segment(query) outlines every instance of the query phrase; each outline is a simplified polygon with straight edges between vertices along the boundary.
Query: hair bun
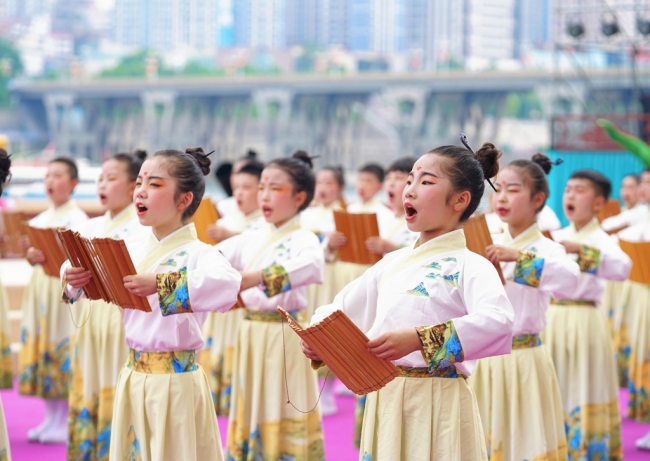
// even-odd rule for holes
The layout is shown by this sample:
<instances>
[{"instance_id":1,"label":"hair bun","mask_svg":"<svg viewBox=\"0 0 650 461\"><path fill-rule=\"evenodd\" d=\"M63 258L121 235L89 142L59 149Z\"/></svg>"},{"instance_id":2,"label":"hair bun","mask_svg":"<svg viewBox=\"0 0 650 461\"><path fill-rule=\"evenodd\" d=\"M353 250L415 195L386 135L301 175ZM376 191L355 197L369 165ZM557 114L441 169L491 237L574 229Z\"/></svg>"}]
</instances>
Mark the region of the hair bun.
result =
<instances>
[{"instance_id":1,"label":"hair bun","mask_svg":"<svg viewBox=\"0 0 650 461\"><path fill-rule=\"evenodd\" d=\"M539 166L541 167L544 172L548 175L551 171L552 167L555 163L548 157L545 155L540 153L536 153L531 160Z\"/></svg>"},{"instance_id":2,"label":"hair bun","mask_svg":"<svg viewBox=\"0 0 650 461\"><path fill-rule=\"evenodd\" d=\"M132 155L141 161L144 162L145 159L146 161L147 155L148 155L146 150L142 149L136 149L133 153Z\"/></svg>"},{"instance_id":3,"label":"hair bun","mask_svg":"<svg viewBox=\"0 0 650 461\"><path fill-rule=\"evenodd\" d=\"M198 164L200 168L204 175L208 175L210 172L210 168L211 162L208 156L203 151L202 147L197 147L193 148L186 148L185 153L193 158Z\"/></svg>"},{"instance_id":4,"label":"hair bun","mask_svg":"<svg viewBox=\"0 0 650 461\"><path fill-rule=\"evenodd\" d=\"M476 152L476 156L482 168L484 174L484 178L487 179L495 177L499 170L499 159L503 153L500 150L496 148L494 144L487 142Z\"/></svg>"},{"instance_id":5,"label":"hair bun","mask_svg":"<svg viewBox=\"0 0 650 461\"><path fill-rule=\"evenodd\" d=\"M10 156L5 149L0 149L0 193L2 189L2 186L7 180L10 176L10 172L11 162Z\"/></svg>"},{"instance_id":6,"label":"hair bun","mask_svg":"<svg viewBox=\"0 0 650 461\"><path fill-rule=\"evenodd\" d=\"M258 156L257 152L251 149L248 149L244 157L244 159L251 160L257 160Z\"/></svg>"},{"instance_id":7,"label":"hair bun","mask_svg":"<svg viewBox=\"0 0 650 461\"><path fill-rule=\"evenodd\" d=\"M312 159L306 151L302 150L297 150L297 151L293 153L292 157L297 159L303 162L311 169L313 169L313 163Z\"/></svg>"}]
</instances>

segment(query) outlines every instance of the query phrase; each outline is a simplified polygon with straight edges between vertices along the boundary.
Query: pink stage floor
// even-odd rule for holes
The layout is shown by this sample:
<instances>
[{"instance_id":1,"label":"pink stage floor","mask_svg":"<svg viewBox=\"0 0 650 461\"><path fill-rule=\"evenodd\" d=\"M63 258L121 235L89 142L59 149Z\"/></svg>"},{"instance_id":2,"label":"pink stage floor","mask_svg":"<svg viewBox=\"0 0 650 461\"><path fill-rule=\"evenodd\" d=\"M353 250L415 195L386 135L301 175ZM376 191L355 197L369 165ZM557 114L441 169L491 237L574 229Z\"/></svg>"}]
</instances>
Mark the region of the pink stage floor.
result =
<instances>
[{"instance_id":1,"label":"pink stage floor","mask_svg":"<svg viewBox=\"0 0 650 461\"><path fill-rule=\"evenodd\" d=\"M64 445L44 445L28 443L26 439L27 430L37 424L41 420L43 413L43 405L38 399L19 396L16 391L0 391L9 433L13 461L64 461L66 457L66 449ZM338 397L339 414L324 418L324 425L327 460L345 461L358 459L358 451L354 449L352 443L353 437L354 397ZM650 452L642 452L635 449L634 441L650 430L650 424L644 425L628 420L623 420L624 460L629 461L650 461ZM224 443L227 427L227 418L219 418L219 425ZM620 392L620 401L623 406L627 396L625 391Z\"/></svg>"}]
</instances>

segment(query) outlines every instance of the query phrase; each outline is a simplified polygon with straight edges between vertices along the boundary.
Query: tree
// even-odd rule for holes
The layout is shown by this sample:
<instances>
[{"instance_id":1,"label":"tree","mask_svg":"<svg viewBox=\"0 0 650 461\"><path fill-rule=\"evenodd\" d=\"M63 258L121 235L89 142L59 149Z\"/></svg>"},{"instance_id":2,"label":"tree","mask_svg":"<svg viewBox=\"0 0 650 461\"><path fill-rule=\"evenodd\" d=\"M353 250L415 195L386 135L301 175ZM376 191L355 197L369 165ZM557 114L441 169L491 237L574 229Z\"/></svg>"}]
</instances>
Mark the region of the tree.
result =
<instances>
[{"instance_id":1,"label":"tree","mask_svg":"<svg viewBox=\"0 0 650 461\"><path fill-rule=\"evenodd\" d=\"M158 70L157 72L159 76L167 76L175 74L171 69L164 67L159 57L153 56L146 50L143 50L135 54L124 57L114 68L104 70L99 76L103 78L113 78L144 77L147 75L147 61L151 59L156 60L158 65Z\"/></svg>"},{"instance_id":2,"label":"tree","mask_svg":"<svg viewBox=\"0 0 650 461\"><path fill-rule=\"evenodd\" d=\"M9 42L3 39L0 39L0 107L7 107L10 103L9 81L23 73L23 65L18 50Z\"/></svg>"}]
</instances>

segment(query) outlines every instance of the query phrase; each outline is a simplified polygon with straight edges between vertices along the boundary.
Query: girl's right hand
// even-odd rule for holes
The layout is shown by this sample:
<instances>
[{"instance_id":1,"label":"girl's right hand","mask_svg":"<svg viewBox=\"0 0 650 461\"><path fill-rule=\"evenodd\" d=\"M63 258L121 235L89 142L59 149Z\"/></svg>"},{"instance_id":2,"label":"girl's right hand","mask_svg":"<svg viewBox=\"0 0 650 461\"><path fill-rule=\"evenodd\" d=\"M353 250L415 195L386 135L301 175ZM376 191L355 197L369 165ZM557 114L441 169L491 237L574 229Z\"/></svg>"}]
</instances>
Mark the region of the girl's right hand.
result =
<instances>
[{"instance_id":1,"label":"girl's right hand","mask_svg":"<svg viewBox=\"0 0 650 461\"><path fill-rule=\"evenodd\" d=\"M302 340L301 341L301 347L304 355L308 358L315 361L321 361L317 354L313 352L309 346Z\"/></svg>"},{"instance_id":2,"label":"girl's right hand","mask_svg":"<svg viewBox=\"0 0 650 461\"><path fill-rule=\"evenodd\" d=\"M495 244L487 247L486 250L486 257L494 264L501 262L510 262L518 260L520 251L517 249Z\"/></svg>"},{"instance_id":3,"label":"girl's right hand","mask_svg":"<svg viewBox=\"0 0 650 461\"><path fill-rule=\"evenodd\" d=\"M238 234L231 231L221 226L213 224L213 225L208 226L207 231L208 236L214 240L220 242Z\"/></svg>"},{"instance_id":4,"label":"girl's right hand","mask_svg":"<svg viewBox=\"0 0 650 461\"><path fill-rule=\"evenodd\" d=\"M27 251L26 258L31 265L42 264L46 263L46 259L45 255L42 251L37 249L31 246Z\"/></svg>"},{"instance_id":5,"label":"girl's right hand","mask_svg":"<svg viewBox=\"0 0 650 461\"><path fill-rule=\"evenodd\" d=\"M91 272L81 267L68 267L65 271L65 279L68 284L69 285L74 288L77 289L81 288L88 284L92 276Z\"/></svg>"},{"instance_id":6,"label":"girl's right hand","mask_svg":"<svg viewBox=\"0 0 650 461\"><path fill-rule=\"evenodd\" d=\"M347 242L347 238L343 233L335 231L329 237L329 243L328 245L331 251L337 250L344 246Z\"/></svg>"}]
</instances>

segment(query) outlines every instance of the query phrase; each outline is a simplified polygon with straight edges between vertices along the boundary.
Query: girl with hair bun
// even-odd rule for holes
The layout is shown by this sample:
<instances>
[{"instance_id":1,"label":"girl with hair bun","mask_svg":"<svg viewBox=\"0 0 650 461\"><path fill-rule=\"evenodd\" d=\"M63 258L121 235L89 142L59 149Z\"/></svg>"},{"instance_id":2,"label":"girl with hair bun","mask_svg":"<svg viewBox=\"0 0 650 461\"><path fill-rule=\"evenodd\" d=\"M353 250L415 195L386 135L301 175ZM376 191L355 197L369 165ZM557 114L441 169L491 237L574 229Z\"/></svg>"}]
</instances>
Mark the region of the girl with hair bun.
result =
<instances>
[{"instance_id":1,"label":"girl with hair bun","mask_svg":"<svg viewBox=\"0 0 650 461\"><path fill-rule=\"evenodd\" d=\"M123 311L125 337L129 350L128 358L120 373L116 387L110 445L109 460L137 459L150 460L167 459L195 461L223 460L222 446L207 378L203 370L196 362L196 352L205 345L200 329L211 311L225 312L235 304L241 277L215 248L198 240L194 224L188 222L198 208L205 189L205 177L210 171L210 161L201 148L184 151L163 150L144 161L137 176L133 198L140 225L151 227L144 239L126 244L138 274L124 277L124 286L135 295L147 297L151 312L129 309ZM72 299L79 296L80 290L90 280L90 273L83 268L66 268L65 273L67 282L66 295Z\"/></svg>"},{"instance_id":2,"label":"girl with hair bun","mask_svg":"<svg viewBox=\"0 0 650 461\"><path fill-rule=\"evenodd\" d=\"M282 316L276 309L279 304L300 321L304 321L307 307L307 288L310 284L322 282L324 260L318 237L300 226L299 213L308 207L314 195L315 181L310 157L300 150L291 157L273 160L265 167L261 177L258 200L267 224L262 229L246 231L216 246L242 275L241 295L246 311L238 332L233 361L233 379L226 456L228 460L243 461L253 459L311 461L324 460L324 452L320 408L305 414L286 403L287 389L294 405L304 411L311 409L318 403L318 386L316 373L302 356L298 336L287 332L283 341ZM286 356L286 379L283 372Z\"/></svg>"},{"instance_id":3,"label":"girl with hair bun","mask_svg":"<svg viewBox=\"0 0 650 461\"><path fill-rule=\"evenodd\" d=\"M516 160L500 171L495 184L494 209L505 224L503 233L493 237L495 243L485 251L492 263L500 263L506 283L505 289L514 310L514 322L512 334L512 354L480 360L470 381L476 394L490 459L509 461L519 461L525 459L542 459L548 461L567 460L567 443L564 428L564 416L560 390L549 350L539 337L546 324L546 311L552 297L566 297L574 290L578 280L578 266L566 258L566 252L561 245L543 236L535 219L545 204L549 191L546 175L551 160L539 153L531 160Z\"/></svg>"},{"instance_id":4,"label":"girl with hair bun","mask_svg":"<svg viewBox=\"0 0 650 461\"><path fill-rule=\"evenodd\" d=\"M71 310L77 328L71 336L71 386L69 398L70 415L68 421L68 459L90 459L100 461L108 460L115 388L121 368L128 358L129 350L125 340L122 316L118 306L99 300L81 299ZM132 154L124 153L115 154L103 163L97 186L99 199L105 215L88 220L74 229L87 238L110 238L130 242L142 238L148 229L140 225L133 202L133 193L140 168L147 155L146 151L138 150Z\"/></svg>"},{"instance_id":5,"label":"girl with hair bun","mask_svg":"<svg viewBox=\"0 0 650 461\"><path fill-rule=\"evenodd\" d=\"M468 250L461 225L476 210L484 191L484 179L496 176L500 151L486 145L476 155L464 147L444 146L433 149L418 159L411 170L402 196L409 230L420 233L419 239L412 245L392 252L343 289L330 305L319 307L311 321L317 323L337 310L343 310L369 338L368 349L379 358L390 361L400 368L401 375L376 392L367 395L359 459L377 461L404 459L424 459L436 461L487 460L487 452L475 396L466 379L472 372L477 358L510 353L512 333L512 309L494 266L484 258ZM317 362L319 357L303 343L303 353Z\"/></svg>"},{"instance_id":6,"label":"girl with hair bun","mask_svg":"<svg viewBox=\"0 0 650 461\"><path fill-rule=\"evenodd\" d=\"M4 287L0 284L0 385L0 389L11 389L13 386L13 369L10 345L10 336L9 325L7 317L8 300ZM3 409L1 400L0 403L0 460L11 461L11 455L9 441ZM0 196L5 183L10 177L10 173L11 161L10 157L5 149L0 148Z\"/></svg>"}]
</instances>

